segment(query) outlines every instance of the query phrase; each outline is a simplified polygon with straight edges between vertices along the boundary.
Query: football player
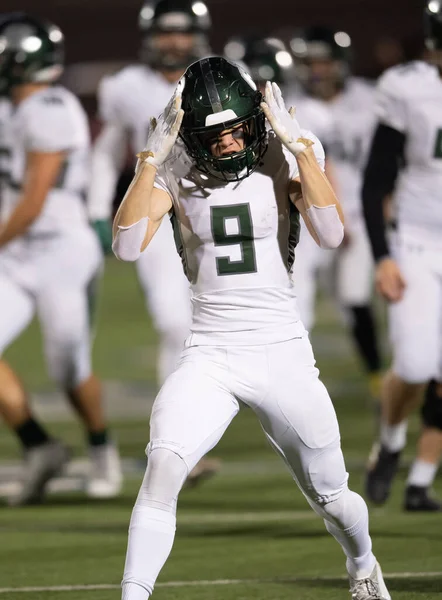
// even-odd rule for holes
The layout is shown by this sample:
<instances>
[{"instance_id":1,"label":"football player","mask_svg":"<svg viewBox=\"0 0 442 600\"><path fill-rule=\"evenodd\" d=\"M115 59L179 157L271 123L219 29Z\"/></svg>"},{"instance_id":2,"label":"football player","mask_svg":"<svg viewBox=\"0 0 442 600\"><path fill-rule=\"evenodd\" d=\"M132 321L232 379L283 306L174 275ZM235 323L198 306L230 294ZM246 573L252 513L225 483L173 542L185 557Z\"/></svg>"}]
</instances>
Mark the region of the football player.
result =
<instances>
[{"instance_id":1,"label":"football player","mask_svg":"<svg viewBox=\"0 0 442 600\"><path fill-rule=\"evenodd\" d=\"M111 208L118 176L124 165L128 142L133 156L144 147L150 118L159 114L167 102L186 67L195 60L210 53L208 38L211 22L208 10L204 3L190 0L159 0L146 2L140 12L139 25L143 39L139 64L129 66L102 81L98 93L99 113L104 125L94 147L92 166L92 182L89 194L89 210L91 218L105 245L111 238ZM174 236L170 222L165 220L150 248L140 256L136 264L137 273L145 296L147 306L159 335L159 348L157 372L160 385L175 367L189 331L191 316L189 288L174 242ZM192 472L188 483L195 483L217 471L219 464L216 459L207 459Z\"/></svg>"},{"instance_id":2,"label":"football player","mask_svg":"<svg viewBox=\"0 0 442 600\"><path fill-rule=\"evenodd\" d=\"M373 109L374 89L363 80L350 75L350 38L347 33L335 31L320 27L312 27L303 32L298 32L292 39L290 43L297 67L297 74L306 93L325 102L329 110L332 123L324 140L328 154L333 166L333 180L342 203L346 221L345 241L333 257L335 279L333 286L338 303L350 328L355 343L369 377L371 395L378 401L379 395L381 361L371 300L373 285L373 273L371 253L362 215L361 191L363 170L369 145L374 129L375 117ZM301 242L295 267L295 283L299 279L299 295L308 315L313 315L315 298L315 284L314 271L310 270L309 284L304 287L305 271L304 261L307 265L312 262L311 241L307 235L307 240L301 235ZM318 257L314 266L320 267L326 259Z\"/></svg>"},{"instance_id":3,"label":"football player","mask_svg":"<svg viewBox=\"0 0 442 600\"><path fill-rule=\"evenodd\" d=\"M378 82L378 124L371 148L369 161L366 168L363 192L364 212L376 266L376 288L389 303L390 336L393 349L393 363L384 381L382 392L382 415L380 442L371 457L366 482L366 493L372 501L381 504L387 500L406 440L407 418L414 408L421 404L424 390L430 379L442 379L442 215L441 200L442 176L442 9L440 0L429 0L425 12L425 18L428 49L423 59L410 62L386 71ZM408 476L404 505L407 510L440 510L442 506L427 493L436 474L442 447L442 388L434 382L428 387L423 409L424 429L419 444L419 452ZM382 207L383 199L394 190L393 198L396 226L387 240Z\"/></svg>"},{"instance_id":4,"label":"football player","mask_svg":"<svg viewBox=\"0 0 442 600\"><path fill-rule=\"evenodd\" d=\"M247 71L220 57L209 57L190 65L162 117L152 122L145 151L140 154L135 176L114 221L114 251L120 259L134 261L151 242L165 217L171 215L182 260L191 285L194 309L191 330L176 371L167 379L155 401L151 418L151 439L147 449L148 465L132 516L123 586L124 600L147 600L172 547L175 530L177 497L189 470L218 442L243 403L254 409L271 444L284 460L311 506L325 521L326 528L340 544L346 556L352 599L391 600L373 553L368 528L368 512L364 500L347 487L347 475L340 446L338 424L330 397L319 378L309 340L298 314L290 272L300 213L316 242L325 248L337 248L343 237L342 209L324 173L324 153L318 138L301 127L286 109L278 85L266 84L265 101ZM268 133L265 118L273 129Z\"/></svg>"},{"instance_id":5,"label":"football player","mask_svg":"<svg viewBox=\"0 0 442 600\"><path fill-rule=\"evenodd\" d=\"M0 17L0 90L8 95L14 107L1 129L3 185L0 232L0 353L23 332L37 312L43 334L45 354L50 375L66 394L84 423L90 451L91 467L86 489L91 497L112 497L120 491L122 479L118 453L108 437L103 411L101 385L91 369L91 339L89 305L95 282L102 260L98 239L89 225L84 203L84 193L88 183L89 137L87 118L78 100L57 82L63 70L63 35L57 27L22 13L8 13ZM12 505L41 501L48 479L59 473L68 460L68 450L60 441L52 439L32 415L28 406L26 393L18 377L4 360L0 360L0 411L8 426L15 431L26 451L26 466L23 488L11 500Z\"/></svg>"}]
</instances>

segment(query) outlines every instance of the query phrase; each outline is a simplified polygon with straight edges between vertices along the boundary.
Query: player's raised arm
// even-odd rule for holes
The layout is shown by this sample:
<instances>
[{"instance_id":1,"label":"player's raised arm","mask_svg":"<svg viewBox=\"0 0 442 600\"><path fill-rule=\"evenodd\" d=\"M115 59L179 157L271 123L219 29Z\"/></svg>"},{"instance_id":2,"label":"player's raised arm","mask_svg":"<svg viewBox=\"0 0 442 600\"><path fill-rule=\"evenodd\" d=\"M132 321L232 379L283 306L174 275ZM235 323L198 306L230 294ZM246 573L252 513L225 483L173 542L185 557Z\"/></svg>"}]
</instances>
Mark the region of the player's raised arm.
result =
<instances>
[{"instance_id":1,"label":"player's raised arm","mask_svg":"<svg viewBox=\"0 0 442 600\"><path fill-rule=\"evenodd\" d=\"M154 187L157 170L164 162L169 155L177 138L183 115L181 107L181 93L178 87L176 92L161 117L157 120L153 119L147 141L146 149L140 153L134 177L115 217L113 229L113 250L116 256L122 260L129 261L135 261L150 242L158 228L162 219L172 207L172 201L168 193L163 190Z\"/></svg>"},{"instance_id":2,"label":"player's raised arm","mask_svg":"<svg viewBox=\"0 0 442 600\"><path fill-rule=\"evenodd\" d=\"M313 143L310 139L303 138L300 127L294 115L288 112L285 106L280 89L275 83L268 82L266 86L265 97L262 107L267 119L284 146L296 157L299 172L299 176L291 181L289 191L291 199L300 212L312 236L319 245L324 248L335 248L341 244L343 237L343 213L339 202L311 147Z\"/></svg>"}]
</instances>

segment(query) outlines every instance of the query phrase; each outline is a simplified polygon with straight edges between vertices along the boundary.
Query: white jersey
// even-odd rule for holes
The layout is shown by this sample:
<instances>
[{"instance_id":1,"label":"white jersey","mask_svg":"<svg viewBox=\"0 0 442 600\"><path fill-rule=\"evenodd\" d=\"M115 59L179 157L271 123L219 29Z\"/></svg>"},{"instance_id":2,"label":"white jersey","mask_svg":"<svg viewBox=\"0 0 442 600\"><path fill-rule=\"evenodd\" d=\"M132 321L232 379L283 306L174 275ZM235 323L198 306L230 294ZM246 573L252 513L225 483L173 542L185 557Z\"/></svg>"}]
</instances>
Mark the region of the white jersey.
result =
<instances>
[{"instance_id":1,"label":"white jersey","mask_svg":"<svg viewBox=\"0 0 442 600\"><path fill-rule=\"evenodd\" d=\"M376 123L375 102L376 92L373 86L359 78L349 78L343 90L329 105L333 122L333 126L330 136L324 139L328 156L331 160L333 165L333 174L336 181L338 196L342 204L345 215L351 221L362 216L362 201L361 196L364 170Z\"/></svg>"},{"instance_id":2,"label":"white jersey","mask_svg":"<svg viewBox=\"0 0 442 600\"><path fill-rule=\"evenodd\" d=\"M426 236L433 234L440 239L442 228L442 81L436 68L420 60L388 69L379 80L377 109L380 122L406 135L405 154L405 165L399 176L394 194L395 207L398 226L416 229Z\"/></svg>"},{"instance_id":3,"label":"white jersey","mask_svg":"<svg viewBox=\"0 0 442 600\"><path fill-rule=\"evenodd\" d=\"M13 112L4 129L3 152L6 161L2 161L2 168L6 170L2 207L2 220L6 218L13 210L20 198L25 175L27 152L66 152L66 158L54 187L49 191L41 213L28 230L26 237L30 239L35 235L50 234L88 224L84 198L89 179L90 143L87 117L78 100L72 93L59 85L36 92L21 102Z\"/></svg>"},{"instance_id":4,"label":"white jersey","mask_svg":"<svg viewBox=\"0 0 442 600\"><path fill-rule=\"evenodd\" d=\"M168 103L176 87L176 83L170 83L159 73L144 65L135 65L127 67L115 74L104 78L100 84L99 93L99 106L100 118L105 122L119 125L129 133L131 149L134 155L145 148L150 117L158 117Z\"/></svg>"},{"instance_id":5,"label":"white jersey","mask_svg":"<svg viewBox=\"0 0 442 600\"><path fill-rule=\"evenodd\" d=\"M299 215L287 196L289 181L298 176L297 162L291 153L284 148L273 132L269 132L269 148L263 159L263 165L242 181L226 183L200 175L178 144L170 160L158 172L155 185L169 193L173 202L173 217L177 244L191 287L193 311L192 335L188 344L210 344L233 345L263 344L286 340L302 335L303 327L300 323L292 281L289 274L293 263L295 239L299 231ZM307 130L302 134L313 139L315 152L319 163L324 169L324 154L320 141Z\"/></svg>"}]
</instances>

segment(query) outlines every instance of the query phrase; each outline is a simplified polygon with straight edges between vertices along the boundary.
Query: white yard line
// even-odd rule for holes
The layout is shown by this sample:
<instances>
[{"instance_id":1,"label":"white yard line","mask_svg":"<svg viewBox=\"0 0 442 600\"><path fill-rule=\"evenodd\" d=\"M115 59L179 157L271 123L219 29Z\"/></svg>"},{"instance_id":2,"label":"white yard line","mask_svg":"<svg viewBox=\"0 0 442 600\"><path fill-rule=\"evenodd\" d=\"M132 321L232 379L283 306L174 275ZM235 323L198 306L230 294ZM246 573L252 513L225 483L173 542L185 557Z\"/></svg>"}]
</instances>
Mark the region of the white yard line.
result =
<instances>
[{"instance_id":1,"label":"white yard line","mask_svg":"<svg viewBox=\"0 0 442 600\"><path fill-rule=\"evenodd\" d=\"M344 574L339 576L311 577L277 578L273 579L230 579L208 580L161 582L156 584L156 588L167 587L182 587L217 586L251 584L266 584L314 582L341 580L348 579ZM121 587L117 584L92 584L88 585L74 585L22 587L0 588L0 594L12 593L64 592L75 591L84 591L115 590ZM423 578L442 577L442 571L434 572L402 572L384 573L385 579L404 579Z\"/></svg>"},{"instance_id":2,"label":"white yard line","mask_svg":"<svg viewBox=\"0 0 442 600\"><path fill-rule=\"evenodd\" d=\"M178 514L178 525L185 524L233 523L255 522L259 523L285 521L283 522L291 521L318 520L318 516L311 510L300 511L248 512L216 513L196 514Z\"/></svg>"}]
</instances>

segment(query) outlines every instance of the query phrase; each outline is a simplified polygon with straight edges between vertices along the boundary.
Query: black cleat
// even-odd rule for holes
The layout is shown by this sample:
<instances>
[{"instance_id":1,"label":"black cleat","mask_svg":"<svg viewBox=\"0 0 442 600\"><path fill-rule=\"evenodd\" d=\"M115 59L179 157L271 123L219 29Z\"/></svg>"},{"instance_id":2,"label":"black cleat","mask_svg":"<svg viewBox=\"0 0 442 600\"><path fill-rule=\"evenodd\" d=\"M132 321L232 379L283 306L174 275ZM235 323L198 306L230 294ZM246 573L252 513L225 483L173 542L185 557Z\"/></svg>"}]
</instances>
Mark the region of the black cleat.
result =
<instances>
[{"instance_id":1,"label":"black cleat","mask_svg":"<svg viewBox=\"0 0 442 600\"><path fill-rule=\"evenodd\" d=\"M365 491L368 498L371 502L381 505L385 503L389 496L393 480L397 472L399 465L400 452L390 452L384 447L376 444L372 450L367 467L365 485Z\"/></svg>"},{"instance_id":2,"label":"black cleat","mask_svg":"<svg viewBox=\"0 0 442 600\"><path fill-rule=\"evenodd\" d=\"M405 511L420 512L437 512L442 510L442 504L438 501L429 495L427 487L408 485L405 490L404 509Z\"/></svg>"}]
</instances>

